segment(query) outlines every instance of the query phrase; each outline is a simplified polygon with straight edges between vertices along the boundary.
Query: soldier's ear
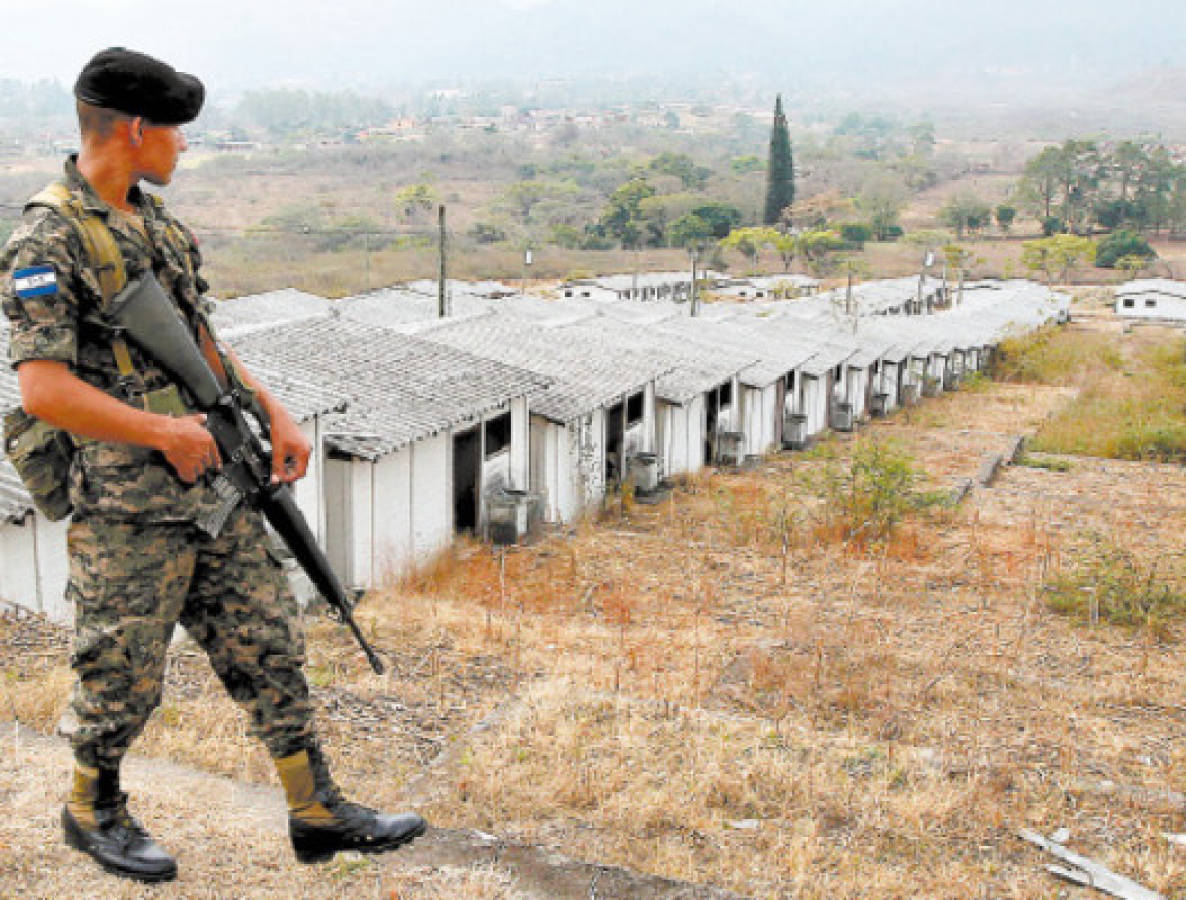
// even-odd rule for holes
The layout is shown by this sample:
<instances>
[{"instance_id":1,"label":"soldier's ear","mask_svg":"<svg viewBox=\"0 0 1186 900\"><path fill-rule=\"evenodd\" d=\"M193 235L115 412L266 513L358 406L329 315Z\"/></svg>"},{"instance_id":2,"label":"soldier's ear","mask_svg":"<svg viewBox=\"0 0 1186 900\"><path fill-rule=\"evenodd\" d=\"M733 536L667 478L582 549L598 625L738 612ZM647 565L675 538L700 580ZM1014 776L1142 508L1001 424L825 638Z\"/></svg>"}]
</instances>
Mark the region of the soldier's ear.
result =
<instances>
[{"instance_id":1,"label":"soldier's ear","mask_svg":"<svg viewBox=\"0 0 1186 900\"><path fill-rule=\"evenodd\" d=\"M137 146L143 142L145 122L142 117L137 116L131 118L129 122L129 139L134 146Z\"/></svg>"}]
</instances>

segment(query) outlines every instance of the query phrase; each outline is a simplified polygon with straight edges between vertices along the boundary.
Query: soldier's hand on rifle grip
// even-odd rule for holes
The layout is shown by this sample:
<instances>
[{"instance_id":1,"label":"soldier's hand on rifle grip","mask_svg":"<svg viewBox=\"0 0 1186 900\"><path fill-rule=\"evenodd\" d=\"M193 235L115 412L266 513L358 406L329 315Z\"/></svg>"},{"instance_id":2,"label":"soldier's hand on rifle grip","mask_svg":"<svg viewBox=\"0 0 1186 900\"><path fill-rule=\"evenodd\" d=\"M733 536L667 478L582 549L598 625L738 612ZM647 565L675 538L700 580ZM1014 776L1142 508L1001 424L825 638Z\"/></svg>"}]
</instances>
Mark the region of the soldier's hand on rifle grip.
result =
<instances>
[{"instance_id":1,"label":"soldier's hand on rifle grip","mask_svg":"<svg viewBox=\"0 0 1186 900\"><path fill-rule=\"evenodd\" d=\"M192 414L181 417L169 418L159 449L182 480L187 483L195 483L207 470L217 470L221 465L221 458L214 438L205 427L206 418L205 414Z\"/></svg>"},{"instance_id":2,"label":"soldier's hand on rifle grip","mask_svg":"<svg viewBox=\"0 0 1186 900\"><path fill-rule=\"evenodd\" d=\"M312 448L309 442L292 419L286 413L281 415L273 415L271 425L272 461L272 483L291 483L305 476Z\"/></svg>"}]
</instances>

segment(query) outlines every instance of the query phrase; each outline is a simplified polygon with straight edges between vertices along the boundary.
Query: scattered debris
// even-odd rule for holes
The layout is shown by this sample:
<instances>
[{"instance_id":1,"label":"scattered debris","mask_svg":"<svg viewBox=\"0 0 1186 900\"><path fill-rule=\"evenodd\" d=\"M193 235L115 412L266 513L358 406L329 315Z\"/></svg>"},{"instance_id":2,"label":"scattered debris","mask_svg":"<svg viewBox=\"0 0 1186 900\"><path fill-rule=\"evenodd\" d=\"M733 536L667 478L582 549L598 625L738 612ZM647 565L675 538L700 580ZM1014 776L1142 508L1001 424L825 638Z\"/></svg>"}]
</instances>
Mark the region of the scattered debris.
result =
<instances>
[{"instance_id":1,"label":"scattered debris","mask_svg":"<svg viewBox=\"0 0 1186 900\"><path fill-rule=\"evenodd\" d=\"M1021 829L1018 833L1019 837L1037 846L1073 867L1069 868L1053 865L1046 865L1048 871L1071 882L1096 889L1125 900L1161 900L1162 895L1108 869L1104 866L1088 858L1075 853L1060 843L1046 838L1028 829Z\"/></svg>"}]
</instances>

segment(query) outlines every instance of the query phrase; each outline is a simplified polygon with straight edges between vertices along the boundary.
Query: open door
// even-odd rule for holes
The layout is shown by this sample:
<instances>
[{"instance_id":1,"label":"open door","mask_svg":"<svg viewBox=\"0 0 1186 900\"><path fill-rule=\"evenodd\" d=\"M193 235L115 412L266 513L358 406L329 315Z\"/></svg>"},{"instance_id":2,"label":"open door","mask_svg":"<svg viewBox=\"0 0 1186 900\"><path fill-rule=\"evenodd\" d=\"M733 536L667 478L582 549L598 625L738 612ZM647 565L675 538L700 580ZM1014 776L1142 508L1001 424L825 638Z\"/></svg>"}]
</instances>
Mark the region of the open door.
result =
<instances>
[{"instance_id":1,"label":"open door","mask_svg":"<svg viewBox=\"0 0 1186 900\"><path fill-rule=\"evenodd\" d=\"M464 532L475 533L478 525L482 454L481 449L481 428L475 427L454 435L453 442L453 492L454 530L459 533Z\"/></svg>"},{"instance_id":2,"label":"open door","mask_svg":"<svg viewBox=\"0 0 1186 900\"><path fill-rule=\"evenodd\" d=\"M625 412L623 403L618 403L609 409L606 419L605 452L605 471L607 484L621 482L623 476L625 462L623 458L624 430L624 418Z\"/></svg>"}]
</instances>

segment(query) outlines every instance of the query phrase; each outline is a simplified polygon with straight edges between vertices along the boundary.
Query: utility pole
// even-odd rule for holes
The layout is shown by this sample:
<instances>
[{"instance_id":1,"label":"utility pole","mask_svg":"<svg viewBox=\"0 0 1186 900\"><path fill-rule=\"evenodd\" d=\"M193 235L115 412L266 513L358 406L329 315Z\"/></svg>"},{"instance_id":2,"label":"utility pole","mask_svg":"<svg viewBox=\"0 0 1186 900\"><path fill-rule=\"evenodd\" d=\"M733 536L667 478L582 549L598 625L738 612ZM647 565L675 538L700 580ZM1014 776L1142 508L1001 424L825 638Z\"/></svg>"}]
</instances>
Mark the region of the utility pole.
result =
<instances>
[{"instance_id":1,"label":"utility pole","mask_svg":"<svg viewBox=\"0 0 1186 900\"><path fill-rule=\"evenodd\" d=\"M439 234L439 269L438 292L438 318L444 318L448 316L446 293L447 278L446 263L446 209L444 204L440 204L438 208Z\"/></svg>"},{"instance_id":2,"label":"utility pole","mask_svg":"<svg viewBox=\"0 0 1186 900\"><path fill-rule=\"evenodd\" d=\"M364 258L365 262L364 266L365 274L365 290L369 292L371 288L370 257L370 249L369 232L363 232L364 242Z\"/></svg>"},{"instance_id":3,"label":"utility pole","mask_svg":"<svg viewBox=\"0 0 1186 900\"><path fill-rule=\"evenodd\" d=\"M690 252L691 258L691 276L690 301L690 316L697 317L699 313L699 298L697 286L697 248L693 245Z\"/></svg>"}]
</instances>

